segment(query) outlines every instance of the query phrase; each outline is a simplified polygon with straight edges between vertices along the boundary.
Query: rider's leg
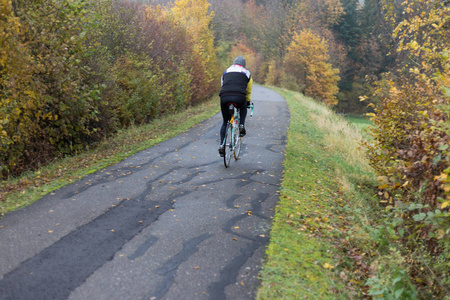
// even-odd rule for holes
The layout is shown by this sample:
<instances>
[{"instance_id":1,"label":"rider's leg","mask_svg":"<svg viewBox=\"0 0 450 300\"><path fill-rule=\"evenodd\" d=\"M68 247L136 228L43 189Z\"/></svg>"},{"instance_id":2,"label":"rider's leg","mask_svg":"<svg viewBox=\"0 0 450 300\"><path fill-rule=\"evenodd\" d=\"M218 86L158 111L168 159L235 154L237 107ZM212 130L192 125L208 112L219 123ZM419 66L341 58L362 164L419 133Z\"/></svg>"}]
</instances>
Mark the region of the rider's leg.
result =
<instances>
[{"instance_id":1,"label":"rider's leg","mask_svg":"<svg viewBox=\"0 0 450 300\"><path fill-rule=\"evenodd\" d=\"M240 115L240 126L239 128L241 137L246 135L245 124L245 122L247 114L247 103L245 97L243 97L239 99Z\"/></svg>"},{"instance_id":2,"label":"rider's leg","mask_svg":"<svg viewBox=\"0 0 450 300\"><path fill-rule=\"evenodd\" d=\"M223 120L223 122L220 131L220 144L222 144L225 136L225 133L228 120L231 118L228 108L226 100L222 98L221 101L221 109Z\"/></svg>"},{"instance_id":3,"label":"rider's leg","mask_svg":"<svg viewBox=\"0 0 450 300\"><path fill-rule=\"evenodd\" d=\"M245 123L246 118L247 114L247 109L246 104L244 105L240 108L240 124L244 125Z\"/></svg>"}]
</instances>

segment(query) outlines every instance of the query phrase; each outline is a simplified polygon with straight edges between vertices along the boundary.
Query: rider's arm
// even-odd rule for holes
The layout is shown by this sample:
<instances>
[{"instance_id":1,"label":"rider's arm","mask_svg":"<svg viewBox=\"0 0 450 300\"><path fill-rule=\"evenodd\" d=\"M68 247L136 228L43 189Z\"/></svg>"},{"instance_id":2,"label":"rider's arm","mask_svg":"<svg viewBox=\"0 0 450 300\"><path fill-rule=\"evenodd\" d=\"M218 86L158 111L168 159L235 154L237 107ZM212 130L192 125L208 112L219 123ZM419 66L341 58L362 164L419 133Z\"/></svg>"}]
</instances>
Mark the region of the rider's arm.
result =
<instances>
[{"instance_id":1,"label":"rider's arm","mask_svg":"<svg viewBox=\"0 0 450 300\"><path fill-rule=\"evenodd\" d=\"M252 77L251 76L247 86L246 97L247 102L248 104L251 100L251 96L253 81Z\"/></svg>"}]
</instances>

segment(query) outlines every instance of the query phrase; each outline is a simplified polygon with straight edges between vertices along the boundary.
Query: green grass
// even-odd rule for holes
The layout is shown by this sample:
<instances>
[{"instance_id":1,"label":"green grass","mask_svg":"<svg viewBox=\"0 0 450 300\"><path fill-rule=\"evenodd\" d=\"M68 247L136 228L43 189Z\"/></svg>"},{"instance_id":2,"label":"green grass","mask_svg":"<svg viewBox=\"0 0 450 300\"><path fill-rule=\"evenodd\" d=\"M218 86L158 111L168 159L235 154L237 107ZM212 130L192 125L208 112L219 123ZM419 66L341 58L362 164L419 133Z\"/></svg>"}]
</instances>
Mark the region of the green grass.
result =
<instances>
[{"instance_id":1,"label":"green grass","mask_svg":"<svg viewBox=\"0 0 450 300\"><path fill-rule=\"evenodd\" d=\"M135 126L120 131L114 136L100 143L93 150L87 150L81 154L57 160L50 164L32 172L28 172L19 177L0 181L0 216L8 212L19 209L32 203L49 193L63 186L80 179L84 176L114 164L136 153L179 134L194 126L217 113L220 109L217 96L209 101L198 106L189 108L185 111L175 114L164 116L144 126Z\"/></svg>"},{"instance_id":2,"label":"green grass","mask_svg":"<svg viewBox=\"0 0 450 300\"><path fill-rule=\"evenodd\" d=\"M367 132L371 127L373 125L372 121L365 116L346 116L345 118L349 123L357 128L362 134L364 138L369 139L370 137Z\"/></svg>"},{"instance_id":3,"label":"green grass","mask_svg":"<svg viewBox=\"0 0 450 300\"><path fill-rule=\"evenodd\" d=\"M372 187L376 185L376 180L360 147L359 143L363 137L359 129L351 125L342 117L338 116L324 106L300 94L279 89L275 89L286 98L290 109L291 120L284 164L285 170L281 192L271 233L271 240L266 253L266 261L260 275L262 284L258 292L258 299L347 299L351 297L362 297L369 266L355 267L358 262L347 256L352 250L356 258L366 256L372 244L372 239L363 228L369 224L376 201L373 197Z\"/></svg>"}]
</instances>

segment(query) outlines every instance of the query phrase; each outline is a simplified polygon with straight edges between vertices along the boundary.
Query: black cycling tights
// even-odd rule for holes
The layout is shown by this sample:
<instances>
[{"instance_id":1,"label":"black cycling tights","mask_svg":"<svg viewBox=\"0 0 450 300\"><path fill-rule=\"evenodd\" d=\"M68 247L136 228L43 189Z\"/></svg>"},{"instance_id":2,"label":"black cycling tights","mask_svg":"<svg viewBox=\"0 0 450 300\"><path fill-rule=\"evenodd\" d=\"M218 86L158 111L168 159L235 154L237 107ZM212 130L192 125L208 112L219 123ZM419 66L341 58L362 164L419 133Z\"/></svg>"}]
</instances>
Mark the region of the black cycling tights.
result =
<instances>
[{"instance_id":1,"label":"black cycling tights","mask_svg":"<svg viewBox=\"0 0 450 300\"><path fill-rule=\"evenodd\" d=\"M244 96L225 96L221 98L221 110L223 119L223 123L220 132L220 144L222 144L225 136L225 134L227 123L230 120L231 116L229 112L228 105L230 103L236 104L239 109L240 107L240 124L245 124L246 114L247 116L246 97Z\"/></svg>"}]
</instances>

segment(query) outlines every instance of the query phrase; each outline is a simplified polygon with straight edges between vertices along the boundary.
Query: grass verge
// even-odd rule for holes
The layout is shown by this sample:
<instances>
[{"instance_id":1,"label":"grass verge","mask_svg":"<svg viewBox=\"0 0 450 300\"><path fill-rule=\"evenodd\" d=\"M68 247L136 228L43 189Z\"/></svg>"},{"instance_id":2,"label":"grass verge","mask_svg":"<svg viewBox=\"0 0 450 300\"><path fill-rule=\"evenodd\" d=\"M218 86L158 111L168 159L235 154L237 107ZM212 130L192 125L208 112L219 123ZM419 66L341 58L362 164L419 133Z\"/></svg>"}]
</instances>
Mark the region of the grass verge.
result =
<instances>
[{"instance_id":1,"label":"grass verge","mask_svg":"<svg viewBox=\"0 0 450 300\"><path fill-rule=\"evenodd\" d=\"M43 196L65 185L78 180L84 176L119 162L125 158L165 140L175 136L217 113L220 109L217 96L209 101L198 106L189 108L183 112L162 117L144 126L135 126L119 131L116 135L101 142L93 150L88 150L78 155L56 160L50 164L32 172L28 172L19 177L0 181L0 216L28 205L39 199Z\"/></svg>"},{"instance_id":2,"label":"grass verge","mask_svg":"<svg viewBox=\"0 0 450 300\"><path fill-rule=\"evenodd\" d=\"M406 282L395 272L402 269L402 262L394 248L381 248L382 233L376 221L383 215L374 194L377 181L360 146L360 142L363 137L359 124L352 126L347 119L339 116L323 105L300 94L280 89L274 89L287 99L291 115L291 120L284 164L285 170L282 187L271 233L271 239L266 254L266 261L260 274L262 283L256 299L343 299L362 298L368 295L386 295L390 293L391 283ZM383 278L383 282L369 282L375 278ZM387 264L388 268L380 268Z\"/></svg>"}]
</instances>

